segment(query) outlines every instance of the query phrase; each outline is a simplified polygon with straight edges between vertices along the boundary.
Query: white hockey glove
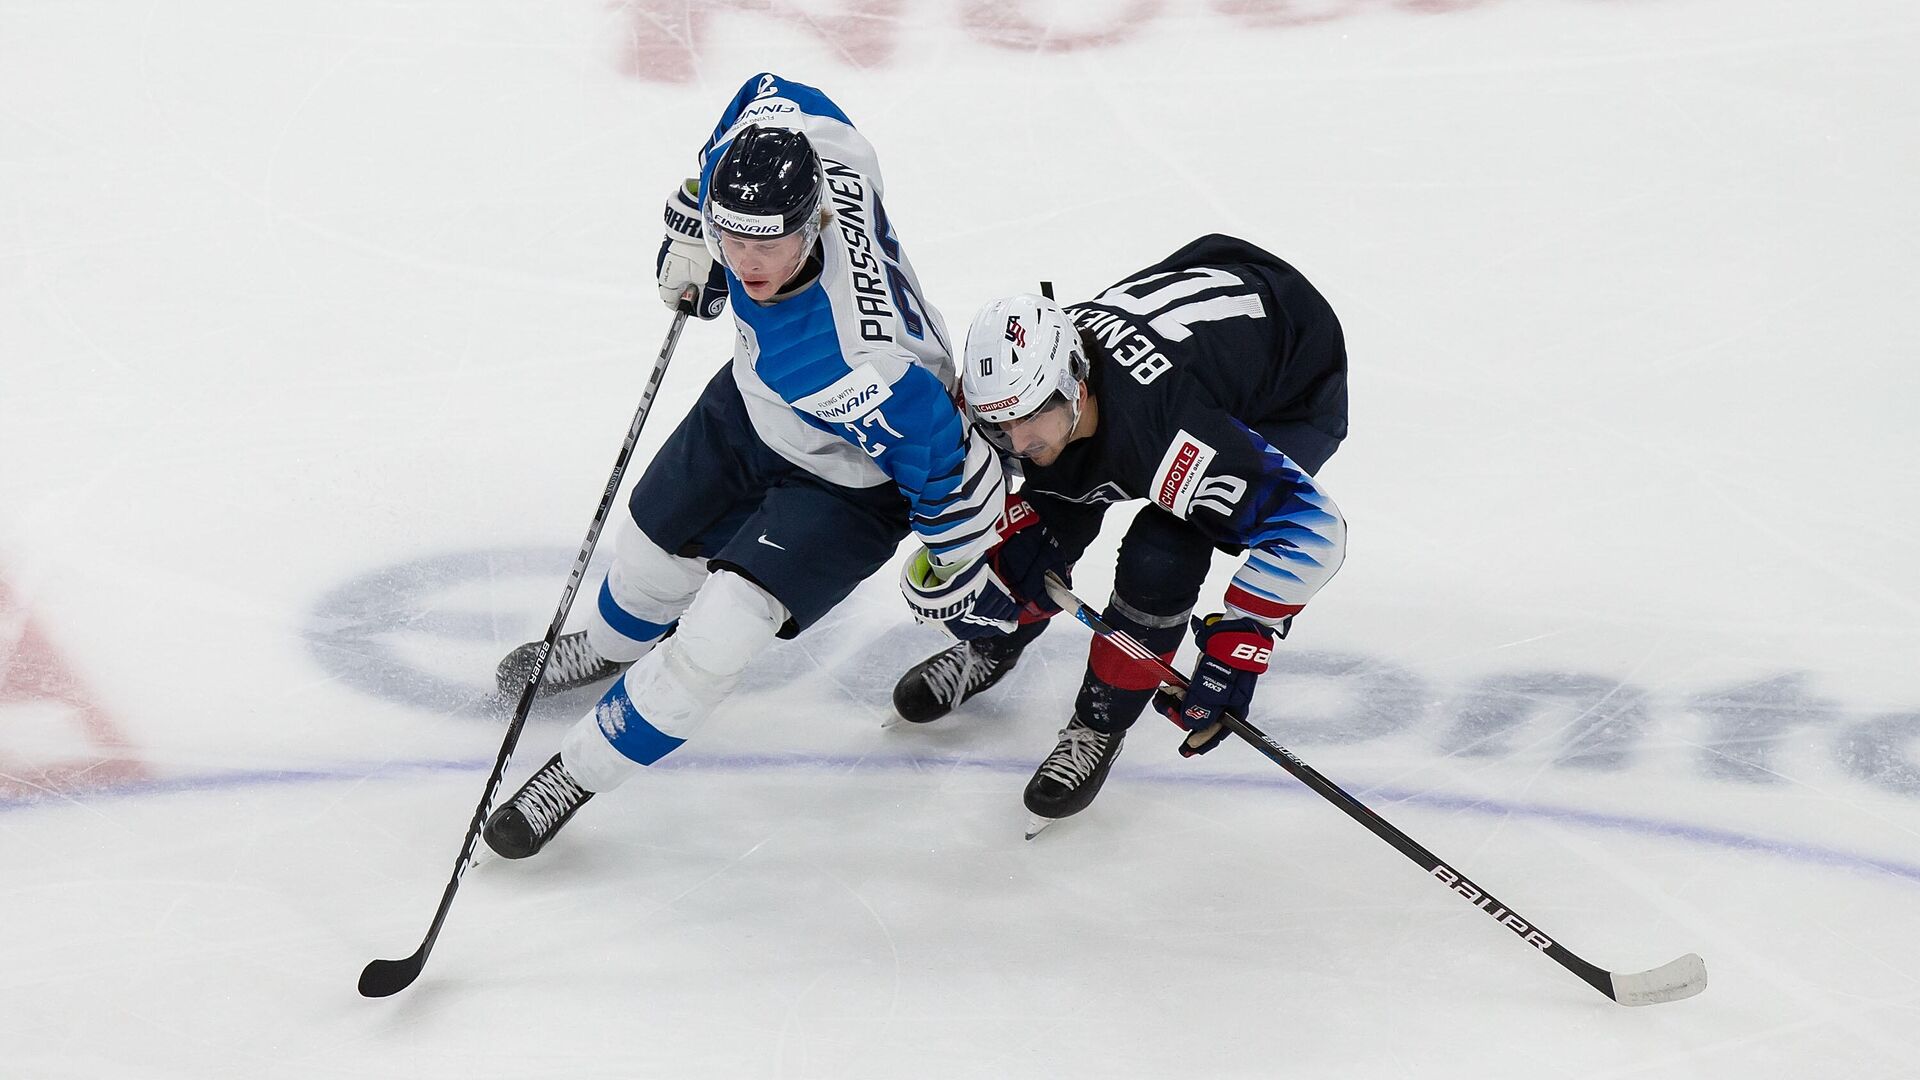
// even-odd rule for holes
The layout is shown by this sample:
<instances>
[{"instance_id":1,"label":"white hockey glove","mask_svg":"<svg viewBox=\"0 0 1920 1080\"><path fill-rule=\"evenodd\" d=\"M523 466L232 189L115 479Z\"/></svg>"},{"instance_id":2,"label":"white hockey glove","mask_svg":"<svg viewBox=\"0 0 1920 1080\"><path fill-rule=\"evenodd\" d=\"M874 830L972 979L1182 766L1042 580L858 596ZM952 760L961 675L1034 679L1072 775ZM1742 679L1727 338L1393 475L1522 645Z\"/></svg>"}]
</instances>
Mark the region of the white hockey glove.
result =
<instances>
[{"instance_id":1,"label":"white hockey glove","mask_svg":"<svg viewBox=\"0 0 1920 1080\"><path fill-rule=\"evenodd\" d=\"M955 570L945 577L932 566L928 551L923 546L907 561L902 574L902 590L917 621L937 626L959 640L989 638L1010 633L1017 627L1021 606L995 572L989 559L982 557Z\"/></svg>"},{"instance_id":2,"label":"white hockey glove","mask_svg":"<svg viewBox=\"0 0 1920 1080\"><path fill-rule=\"evenodd\" d=\"M674 190L667 200L664 215L667 233L655 261L660 297L669 308L677 309L682 295L689 286L695 289L694 314L705 321L715 318L724 310L729 291L723 269L716 264L703 239L702 214L697 195L698 181L689 179Z\"/></svg>"}]
</instances>

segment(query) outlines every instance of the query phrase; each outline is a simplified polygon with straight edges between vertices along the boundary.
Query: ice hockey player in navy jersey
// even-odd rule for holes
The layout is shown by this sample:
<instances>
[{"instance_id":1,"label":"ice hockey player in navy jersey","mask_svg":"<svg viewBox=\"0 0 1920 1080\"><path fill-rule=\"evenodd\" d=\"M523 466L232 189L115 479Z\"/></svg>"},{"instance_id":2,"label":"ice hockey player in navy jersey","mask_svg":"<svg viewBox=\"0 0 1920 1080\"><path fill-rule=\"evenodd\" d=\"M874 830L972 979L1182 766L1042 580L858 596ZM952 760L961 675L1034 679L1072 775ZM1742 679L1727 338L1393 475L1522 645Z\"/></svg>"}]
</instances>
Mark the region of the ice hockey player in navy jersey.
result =
<instances>
[{"instance_id":1,"label":"ice hockey player in navy jersey","mask_svg":"<svg viewBox=\"0 0 1920 1080\"><path fill-rule=\"evenodd\" d=\"M1044 590L1045 571L1064 572L1095 538L1110 504L1146 499L1123 538L1105 619L1171 661L1191 620L1200 656L1184 701L1163 693L1154 703L1190 733L1179 748L1187 756L1208 751L1223 738L1222 710L1243 716L1275 642L1344 560L1345 524L1336 505L1314 478L1347 433L1346 355L1340 324L1323 296L1289 264L1245 241L1210 234L1086 301L1063 308L1043 296L1015 295L986 304L969 329L962 360L963 391L969 419L1021 468L1025 483L1009 503L1005 540L990 554L988 572L950 587L924 558L908 563L902 587L920 620L942 625L960 641L911 669L895 687L895 707L906 720L926 723L1001 680L1057 609ZM1072 716L1025 790L1031 834L1085 808L1101 787L1126 734L1160 684L1155 672L1096 636ZM1192 619L1215 550L1245 555L1215 613Z\"/></svg>"},{"instance_id":2,"label":"ice hockey player in navy jersey","mask_svg":"<svg viewBox=\"0 0 1920 1080\"><path fill-rule=\"evenodd\" d=\"M763 73L750 78L726 107L700 154L700 173L671 192L657 265L660 296L672 308L691 290L698 316L715 319L731 299L738 337L731 364L721 368L634 485L627 515L615 515L612 559L587 628L559 639L540 691L591 685L627 670L564 739L561 751L488 819L483 837L501 855L518 859L536 853L593 793L610 789L680 746L768 643L804 631L891 558L903 537L915 535L938 573L963 583L980 578L1004 503L1004 474L992 448L960 413L946 328L925 295L887 214L875 151L836 104L812 87ZM536 644L517 648L499 667L502 690L517 693L531 675Z\"/></svg>"}]
</instances>

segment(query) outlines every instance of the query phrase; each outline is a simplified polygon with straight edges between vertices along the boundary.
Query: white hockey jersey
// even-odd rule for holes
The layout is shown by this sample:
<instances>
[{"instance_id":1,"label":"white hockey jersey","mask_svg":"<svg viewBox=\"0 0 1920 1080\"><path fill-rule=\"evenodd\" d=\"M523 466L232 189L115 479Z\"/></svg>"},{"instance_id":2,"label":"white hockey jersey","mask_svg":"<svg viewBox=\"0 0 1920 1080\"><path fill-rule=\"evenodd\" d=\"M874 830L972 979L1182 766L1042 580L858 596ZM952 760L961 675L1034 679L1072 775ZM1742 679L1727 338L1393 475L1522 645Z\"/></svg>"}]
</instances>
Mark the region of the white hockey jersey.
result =
<instances>
[{"instance_id":1,"label":"white hockey jersey","mask_svg":"<svg viewBox=\"0 0 1920 1080\"><path fill-rule=\"evenodd\" d=\"M749 79L728 106L701 154L701 191L707 190L714 167L731 139L748 124L791 128L807 134L826 174L822 203L829 213L819 239L822 270L811 286L766 305L752 301L730 269L727 273L739 335L731 368L757 435L783 458L832 484L862 488L892 482L910 502L912 528L938 563L952 565L981 555L997 541L994 525L1006 501L1003 472L990 446L968 425L954 403L955 375L948 332L938 312L925 302L917 277L886 216L878 162L871 145L837 106L818 90L765 72Z\"/></svg>"}]
</instances>

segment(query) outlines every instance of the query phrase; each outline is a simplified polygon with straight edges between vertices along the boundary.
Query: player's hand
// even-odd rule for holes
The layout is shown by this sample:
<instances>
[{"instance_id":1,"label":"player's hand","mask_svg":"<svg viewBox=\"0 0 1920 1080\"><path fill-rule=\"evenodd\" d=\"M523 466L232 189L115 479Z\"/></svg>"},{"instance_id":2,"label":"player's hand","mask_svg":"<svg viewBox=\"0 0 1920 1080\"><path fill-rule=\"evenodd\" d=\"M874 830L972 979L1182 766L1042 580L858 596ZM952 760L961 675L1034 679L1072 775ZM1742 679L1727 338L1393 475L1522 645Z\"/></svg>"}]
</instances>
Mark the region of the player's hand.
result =
<instances>
[{"instance_id":1,"label":"player's hand","mask_svg":"<svg viewBox=\"0 0 1920 1080\"><path fill-rule=\"evenodd\" d=\"M994 572L1022 605L1019 621L1023 623L1043 620L1062 610L1047 592L1045 578L1048 573L1056 574L1064 584L1071 585L1070 565L1064 552L1030 503L1018 494L1007 495L1006 509L995 526L1002 540L988 554Z\"/></svg>"},{"instance_id":2,"label":"player's hand","mask_svg":"<svg viewBox=\"0 0 1920 1080\"><path fill-rule=\"evenodd\" d=\"M1221 718L1228 713L1245 718L1258 678L1269 667L1274 630L1250 618L1215 614L1193 621L1196 646L1202 651L1183 697L1164 687L1155 695L1154 706L1190 733L1178 749L1183 756L1190 757L1206 753L1220 743L1228 732Z\"/></svg>"},{"instance_id":3,"label":"player's hand","mask_svg":"<svg viewBox=\"0 0 1920 1080\"><path fill-rule=\"evenodd\" d=\"M697 181L687 180L668 197L664 214L667 233L655 261L660 297L668 307L677 310L684 292L691 286L695 291L693 314L704 320L716 318L724 309L729 292L724 271L714 260L703 239L702 214L696 195Z\"/></svg>"},{"instance_id":4,"label":"player's hand","mask_svg":"<svg viewBox=\"0 0 1920 1080\"><path fill-rule=\"evenodd\" d=\"M917 621L939 627L956 639L969 640L998 636L1014 631L1023 607L995 572L990 559L984 556L953 570L936 569L923 546L908 561L902 572L902 590Z\"/></svg>"}]
</instances>

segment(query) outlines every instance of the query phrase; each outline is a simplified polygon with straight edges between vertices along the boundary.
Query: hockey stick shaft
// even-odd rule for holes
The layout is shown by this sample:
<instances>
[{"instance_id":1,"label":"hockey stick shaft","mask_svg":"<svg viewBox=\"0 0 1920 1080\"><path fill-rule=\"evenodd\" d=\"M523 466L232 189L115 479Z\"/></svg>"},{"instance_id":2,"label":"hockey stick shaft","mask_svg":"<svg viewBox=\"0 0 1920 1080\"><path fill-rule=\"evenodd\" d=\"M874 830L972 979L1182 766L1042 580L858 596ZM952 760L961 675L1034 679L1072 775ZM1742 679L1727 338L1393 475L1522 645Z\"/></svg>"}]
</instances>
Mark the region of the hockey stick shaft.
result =
<instances>
[{"instance_id":1,"label":"hockey stick shaft","mask_svg":"<svg viewBox=\"0 0 1920 1080\"><path fill-rule=\"evenodd\" d=\"M1422 870L1609 998L1626 1005L1645 1005L1691 997L1706 987L1705 963L1693 953L1650 971L1624 974L1611 973L1578 956L1389 822L1242 717L1223 712L1223 724L1236 735L1414 862ZM1098 635L1105 638L1130 657L1154 667L1167 684L1184 691L1189 681L1157 654L1124 632L1113 628L1053 574L1047 574L1047 588L1052 599Z\"/></svg>"},{"instance_id":2,"label":"hockey stick shaft","mask_svg":"<svg viewBox=\"0 0 1920 1080\"><path fill-rule=\"evenodd\" d=\"M374 959L364 969L358 983L359 992L366 997L387 997L404 989L418 977L437 939L466 870L472 865L474 851L488 812L512 758L552 652L561 633L636 446L640 434L693 305L690 292L682 298L635 413L537 656L530 678L523 687L494 766L469 826L453 871L425 937L413 955L403 960Z\"/></svg>"}]
</instances>

